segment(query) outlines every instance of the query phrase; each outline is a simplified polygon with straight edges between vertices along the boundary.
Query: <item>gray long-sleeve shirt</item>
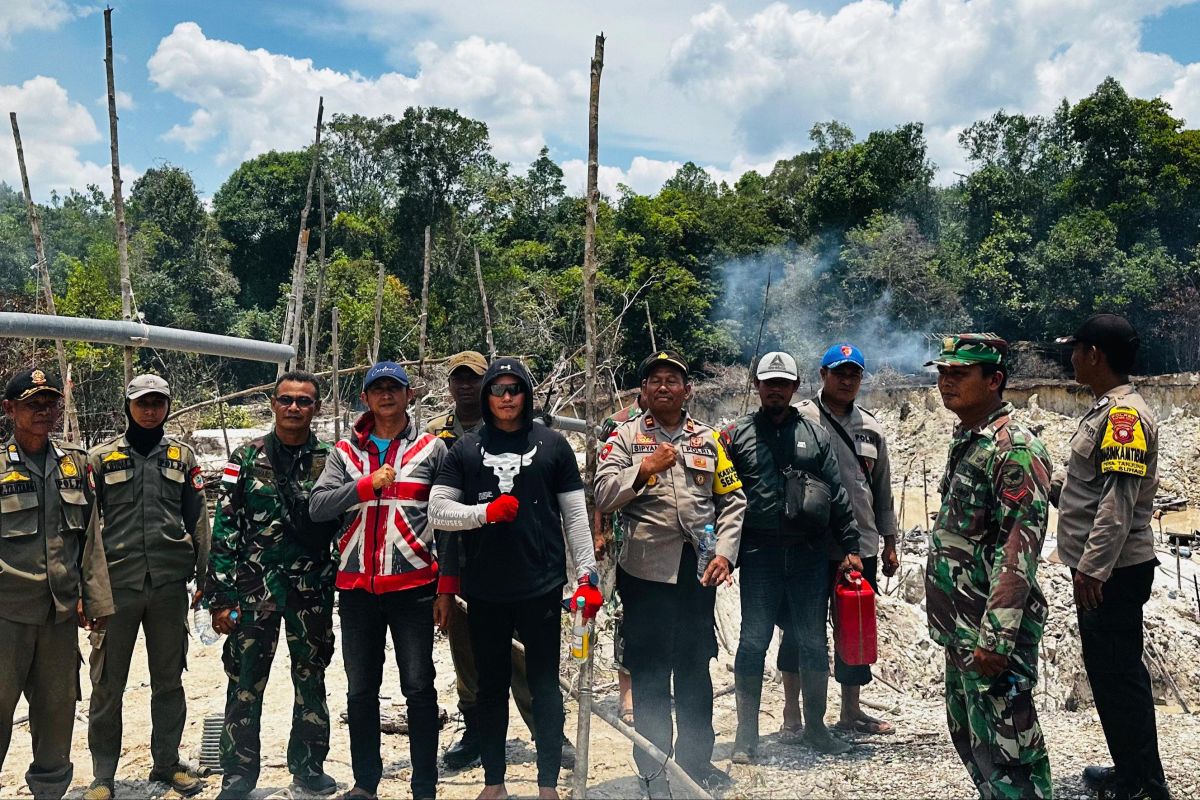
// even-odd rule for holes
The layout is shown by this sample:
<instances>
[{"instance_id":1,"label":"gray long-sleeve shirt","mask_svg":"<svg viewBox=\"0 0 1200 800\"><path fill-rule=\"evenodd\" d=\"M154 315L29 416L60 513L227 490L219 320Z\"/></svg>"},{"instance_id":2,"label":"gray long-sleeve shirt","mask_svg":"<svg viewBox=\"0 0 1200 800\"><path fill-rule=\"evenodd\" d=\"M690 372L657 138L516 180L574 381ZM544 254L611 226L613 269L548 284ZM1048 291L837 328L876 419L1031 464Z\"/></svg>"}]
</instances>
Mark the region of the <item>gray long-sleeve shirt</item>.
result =
<instances>
[{"instance_id":1,"label":"gray long-sleeve shirt","mask_svg":"<svg viewBox=\"0 0 1200 800\"><path fill-rule=\"evenodd\" d=\"M1151 521L1153 501L1158 485L1158 426L1154 414L1134 387L1125 383L1104 394L1083 417L1071 443L1071 451L1059 500L1058 551L1063 563L1103 582L1108 579L1113 569L1143 563L1155 558Z\"/></svg>"},{"instance_id":2,"label":"gray long-sleeve shirt","mask_svg":"<svg viewBox=\"0 0 1200 800\"><path fill-rule=\"evenodd\" d=\"M897 523L893 503L889 452L883 427L871 414L855 404L849 416L841 417L826 409L842 427L854 443L853 451L820 413L821 394L812 399L800 402L796 406L804 417L826 429L837 453L841 478L849 499L859 531L860 554L863 558L877 556L880 551L880 538L895 538L897 530ZM858 456L866 460L870 473L864 474Z\"/></svg>"}]
</instances>

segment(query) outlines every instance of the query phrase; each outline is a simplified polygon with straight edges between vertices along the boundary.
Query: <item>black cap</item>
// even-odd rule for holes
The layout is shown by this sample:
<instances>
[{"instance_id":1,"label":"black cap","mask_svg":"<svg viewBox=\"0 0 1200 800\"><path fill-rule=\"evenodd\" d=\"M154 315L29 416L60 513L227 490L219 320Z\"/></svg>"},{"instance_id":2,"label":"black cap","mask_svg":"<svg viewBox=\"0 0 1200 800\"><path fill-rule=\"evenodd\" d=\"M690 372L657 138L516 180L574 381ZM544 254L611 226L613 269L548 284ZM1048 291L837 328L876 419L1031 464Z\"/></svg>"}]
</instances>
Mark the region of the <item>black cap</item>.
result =
<instances>
[{"instance_id":1,"label":"black cap","mask_svg":"<svg viewBox=\"0 0 1200 800\"><path fill-rule=\"evenodd\" d=\"M16 374L7 384L4 395L4 400L18 401L26 399L40 392L48 392L62 397L62 386L56 375L35 367Z\"/></svg>"},{"instance_id":2,"label":"black cap","mask_svg":"<svg viewBox=\"0 0 1200 800\"><path fill-rule=\"evenodd\" d=\"M685 359L676 351L667 349L657 351L645 359L641 364L638 371L639 380L645 380L651 371L658 366L667 366L677 369L687 378L689 374L689 368Z\"/></svg>"},{"instance_id":3,"label":"black cap","mask_svg":"<svg viewBox=\"0 0 1200 800\"><path fill-rule=\"evenodd\" d=\"M1132 325L1125 318L1114 314L1103 313L1094 315L1084 322L1072 336L1060 337L1055 340L1057 344L1072 345L1080 342L1096 346L1105 351L1112 349L1136 349L1141 341Z\"/></svg>"}]
</instances>

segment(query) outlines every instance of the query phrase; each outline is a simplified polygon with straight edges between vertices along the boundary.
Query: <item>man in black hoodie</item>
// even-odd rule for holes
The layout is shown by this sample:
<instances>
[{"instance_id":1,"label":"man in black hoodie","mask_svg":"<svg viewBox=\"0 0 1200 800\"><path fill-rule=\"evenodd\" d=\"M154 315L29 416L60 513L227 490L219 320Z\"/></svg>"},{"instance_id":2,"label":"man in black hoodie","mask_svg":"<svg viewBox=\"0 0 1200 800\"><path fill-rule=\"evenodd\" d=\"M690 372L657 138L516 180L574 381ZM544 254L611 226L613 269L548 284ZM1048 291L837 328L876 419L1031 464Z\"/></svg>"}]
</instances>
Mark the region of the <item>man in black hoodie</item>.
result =
<instances>
[{"instance_id":1,"label":"man in black hoodie","mask_svg":"<svg viewBox=\"0 0 1200 800\"><path fill-rule=\"evenodd\" d=\"M561 599L566 573L564 530L571 547L578 583L574 597L584 597L589 615L601 604L583 488L574 452L561 434L533 422L532 381L522 362L512 358L499 358L490 365L482 385L484 428L458 440L447 456L431 490L429 509L432 526L451 533L441 560L456 558L460 546L465 556L460 582L442 579L439 594L461 594L469 604L468 620L479 680L477 703L485 786L480 800L508 797L504 782L512 635L518 633L524 645L536 728L539 798L556 798L564 713L558 685Z\"/></svg>"}]
</instances>

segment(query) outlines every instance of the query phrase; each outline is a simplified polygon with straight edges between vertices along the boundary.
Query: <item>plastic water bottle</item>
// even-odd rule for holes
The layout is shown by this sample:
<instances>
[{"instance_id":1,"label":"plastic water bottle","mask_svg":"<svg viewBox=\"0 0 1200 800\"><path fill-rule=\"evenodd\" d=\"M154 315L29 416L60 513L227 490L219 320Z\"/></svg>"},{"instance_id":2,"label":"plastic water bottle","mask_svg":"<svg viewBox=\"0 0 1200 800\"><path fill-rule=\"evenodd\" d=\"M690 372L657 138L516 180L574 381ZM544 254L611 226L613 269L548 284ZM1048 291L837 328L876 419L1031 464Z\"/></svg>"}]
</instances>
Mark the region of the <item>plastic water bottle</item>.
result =
<instances>
[{"instance_id":1,"label":"plastic water bottle","mask_svg":"<svg viewBox=\"0 0 1200 800\"><path fill-rule=\"evenodd\" d=\"M216 643L220 638L220 634L212 627L211 614L208 608L202 605L192 611L192 633L204 646L210 646Z\"/></svg>"},{"instance_id":2,"label":"plastic water bottle","mask_svg":"<svg viewBox=\"0 0 1200 800\"><path fill-rule=\"evenodd\" d=\"M583 662L587 660L590 651L591 637L591 626L590 621L584 619L584 611L586 604L584 597L578 597L576 601L576 606L573 613L573 621L571 651L572 658L579 662Z\"/></svg>"},{"instance_id":3,"label":"plastic water bottle","mask_svg":"<svg viewBox=\"0 0 1200 800\"><path fill-rule=\"evenodd\" d=\"M697 543L697 569L696 573L698 581L702 579L715 554L716 546L716 537L714 523L707 523L704 528L703 533Z\"/></svg>"}]
</instances>

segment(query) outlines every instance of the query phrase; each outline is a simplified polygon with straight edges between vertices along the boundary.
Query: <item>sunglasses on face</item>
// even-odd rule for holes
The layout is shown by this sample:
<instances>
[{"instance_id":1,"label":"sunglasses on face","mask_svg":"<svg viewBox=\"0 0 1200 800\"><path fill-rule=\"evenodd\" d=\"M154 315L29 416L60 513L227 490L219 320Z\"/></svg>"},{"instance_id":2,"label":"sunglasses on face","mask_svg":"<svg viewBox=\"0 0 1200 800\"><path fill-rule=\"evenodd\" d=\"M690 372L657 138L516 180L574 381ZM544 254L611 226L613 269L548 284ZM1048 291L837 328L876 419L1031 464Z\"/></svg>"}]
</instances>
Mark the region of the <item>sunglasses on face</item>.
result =
<instances>
[{"instance_id":1,"label":"sunglasses on face","mask_svg":"<svg viewBox=\"0 0 1200 800\"><path fill-rule=\"evenodd\" d=\"M496 397L500 397L507 395L515 397L524 393L524 389L518 384L507 384L493 384L489 385L488 390L491 396Z\"/></svg>"},{"instance_id":2,"label":"sunglasses on face","mask_svg":"<svg viewBox=\"0 0 1200 800\"><path fill-rule=\"evenodd\" d=\"M285 408L295 405L299 408L304 409L314 406L316 401L312 397L304 396L280 395L275 398L276 403Z\"/></svg>"}]
</instances>

